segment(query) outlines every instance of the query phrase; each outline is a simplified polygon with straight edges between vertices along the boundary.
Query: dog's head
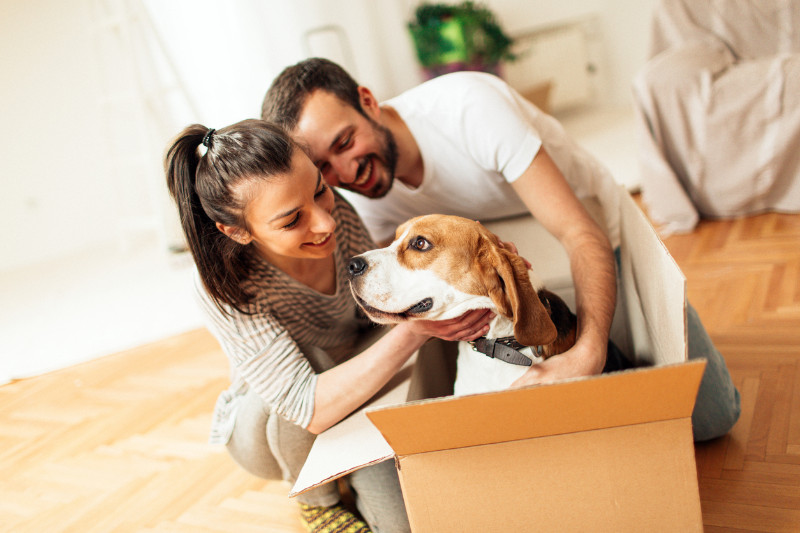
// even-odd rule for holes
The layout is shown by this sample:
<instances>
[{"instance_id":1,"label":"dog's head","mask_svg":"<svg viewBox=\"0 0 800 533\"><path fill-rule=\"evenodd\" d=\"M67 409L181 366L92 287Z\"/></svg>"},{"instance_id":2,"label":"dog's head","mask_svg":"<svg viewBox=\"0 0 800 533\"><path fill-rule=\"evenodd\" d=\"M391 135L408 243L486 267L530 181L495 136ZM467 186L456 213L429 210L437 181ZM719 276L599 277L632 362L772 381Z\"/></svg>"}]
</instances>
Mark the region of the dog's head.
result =
<instances>
[{"instance_id":1,"label":"dog's head","mask_svg":"<svg viewBox=\"0 0 800 533\"><path fill-rule=\"evenodd\" d=\"M556 338L556 328L532 285L526 265L522 258L500 246L498 238L477 222L455 216L429 215L411 219L397 229L395 241L386 248L374 250L352 258L349 264L350 286L355 299L371 319L379 323L394 323L412 319L442 320L457 317L470 309L489 308L513 321L515 336L519 342L530 346L549 344Z\"/></svg>"}]
</instances>

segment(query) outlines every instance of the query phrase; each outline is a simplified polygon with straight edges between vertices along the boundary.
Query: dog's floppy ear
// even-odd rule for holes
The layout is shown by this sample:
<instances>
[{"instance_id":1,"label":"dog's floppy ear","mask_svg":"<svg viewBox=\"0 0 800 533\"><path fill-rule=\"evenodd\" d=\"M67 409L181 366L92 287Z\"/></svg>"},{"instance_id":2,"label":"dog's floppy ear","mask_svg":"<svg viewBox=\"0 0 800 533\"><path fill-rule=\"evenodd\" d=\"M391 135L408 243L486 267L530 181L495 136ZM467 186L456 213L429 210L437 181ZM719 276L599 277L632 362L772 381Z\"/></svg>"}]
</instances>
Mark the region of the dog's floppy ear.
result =
<instances>
[{"instance_id":1,"label":"dog's floppy ear","mask_svg":"<svg viewBox=\"0 0 800 533\"><path fill-rule=\"evenodd\" d=\"M497 307L499 312L513 321L515 338L521 343L528 346L546 345L554 342L557 336L557 330L546 309L540 300L530 281L525 263L521 257L502 248L483 235L476 258L483 282L489 296Z\"/></svg>"}]
</instances>

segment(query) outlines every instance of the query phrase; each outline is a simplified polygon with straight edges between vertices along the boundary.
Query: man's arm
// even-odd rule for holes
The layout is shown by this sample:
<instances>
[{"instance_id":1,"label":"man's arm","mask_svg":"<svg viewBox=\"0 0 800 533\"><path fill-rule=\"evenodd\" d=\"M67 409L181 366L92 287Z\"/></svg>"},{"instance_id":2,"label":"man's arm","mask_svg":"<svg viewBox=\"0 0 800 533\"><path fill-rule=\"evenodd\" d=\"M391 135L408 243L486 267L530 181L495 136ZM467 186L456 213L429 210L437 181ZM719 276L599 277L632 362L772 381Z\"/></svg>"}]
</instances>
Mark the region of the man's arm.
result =
<instances>
[{"instance_id":1,"label":"man's arm","mask_svg":"<svg viewBox=\"0 0 800 533\"><path fill-rule=\"evenodd\" d=\"M515 386L552 381L565 378L597 374L601 372L605 363L608 337L616 302L616 279L614 257L608 238L576 197L563 175L542 147L523 175L511 184L514 189L538 221L562 243L569 257L576 294L576 313L578 320L577 342L570 350L532 367L526 374L515 382Z\"/></svg>"}]
</instances>

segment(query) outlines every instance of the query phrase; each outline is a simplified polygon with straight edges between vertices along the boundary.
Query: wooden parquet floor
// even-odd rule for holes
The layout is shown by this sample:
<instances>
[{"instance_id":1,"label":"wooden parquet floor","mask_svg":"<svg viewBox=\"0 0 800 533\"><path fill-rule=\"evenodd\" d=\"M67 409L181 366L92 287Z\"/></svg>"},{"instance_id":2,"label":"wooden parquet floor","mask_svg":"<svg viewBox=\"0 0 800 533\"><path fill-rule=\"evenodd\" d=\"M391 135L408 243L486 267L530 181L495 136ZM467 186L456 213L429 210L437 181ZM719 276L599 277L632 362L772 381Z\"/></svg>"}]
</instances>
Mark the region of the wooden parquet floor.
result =
<instances>
[{"instance_id":1,"label":"wooden parquet floor","mask_svg":"<svg viewBox=\"0 0 800 533\"><path fill-rule=\"evenodd\" d=\"M215 397L227 382L226 362L213 338L203 329L67 369L0 387L0 531L5 532L259 532L302 532L295 504L286 498L286 485L256 479L237 467L222 448L205 444ZM695 447L706 531L800 531L800 216L769 214L733 221L703 222L693 234L667 238L666 244L689 279L689 297L727 361L742 396L743 416L729 436Z\"/></svg>"},{"instance_id":2,"label":"wooden parquet floor","mask_svg":"<svg viewBox=\"0 0 800 533\"><path fill-rule=\"evenodd\" d=\"M665 243L687 277L689 297L716 345L723 354L742 397L742 415L731 433L722 439L695 446L704 521L707 531L774 531L800 532L800 215L767 214L733 221L704 222L693 234L669 237Z\"/></svg>"}]
</instances>

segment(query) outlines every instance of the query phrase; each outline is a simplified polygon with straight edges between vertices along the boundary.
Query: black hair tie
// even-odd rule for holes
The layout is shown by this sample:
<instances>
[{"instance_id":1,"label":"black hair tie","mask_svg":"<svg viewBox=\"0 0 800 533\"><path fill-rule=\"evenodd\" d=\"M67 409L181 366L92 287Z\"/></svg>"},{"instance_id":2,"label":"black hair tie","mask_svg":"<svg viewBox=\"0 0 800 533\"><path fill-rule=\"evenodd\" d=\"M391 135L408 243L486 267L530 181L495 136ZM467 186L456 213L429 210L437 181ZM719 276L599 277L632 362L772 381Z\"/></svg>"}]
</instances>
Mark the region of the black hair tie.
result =
<instances>
[{"instance_id":1,"label":"black hair tie","mask_svg":"<svg viewBox=\"0 0 800 533\"><path fill-rule=\"evenodd\" d=\"M210 147L212 133L213 134L216 130L212 128L210 128L205 135L202 141L202 143L206 148Z\"/></svg>"}]
</instances>

